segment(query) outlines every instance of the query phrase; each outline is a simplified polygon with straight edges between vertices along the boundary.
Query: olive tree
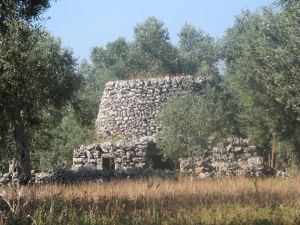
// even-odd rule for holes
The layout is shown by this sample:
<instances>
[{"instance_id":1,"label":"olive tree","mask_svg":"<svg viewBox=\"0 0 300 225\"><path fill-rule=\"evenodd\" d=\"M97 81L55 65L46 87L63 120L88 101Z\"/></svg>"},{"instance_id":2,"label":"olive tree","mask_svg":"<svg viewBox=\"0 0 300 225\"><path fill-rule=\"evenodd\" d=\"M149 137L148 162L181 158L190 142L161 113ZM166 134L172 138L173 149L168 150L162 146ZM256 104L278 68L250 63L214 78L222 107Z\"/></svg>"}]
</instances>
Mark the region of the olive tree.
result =
<instances>
[{"instance_id":1,"label":"olive tree","mask_svg":"<svg viewBox=\"0 0 300 225\"><path fill-rule=\"evenodd\" d=\"M16 157L20 174L19 179L19 184L24 184L28 183L31 173L30 153L26 130L29 125L39 123L39 116L47 111L49 107L59 108L63 106L65 102L71 98L73 93L78 87L80 83L80 76L76 75L75 68L75 60L70 51L61 48L60 41L52 37L46 32L31 24L32 20L38 16L43 10L49 6L48 1L40 1L39 4L35 1L15 1L9 0L0 4L0 17L5 19L1 20L0 47L0 114L3 118L1 122L1 130L5 130L9 126L13 127L13 134L11 134L16 144ZM1 131L2 141L5 133Z\"/></svg>"}]
</instances>

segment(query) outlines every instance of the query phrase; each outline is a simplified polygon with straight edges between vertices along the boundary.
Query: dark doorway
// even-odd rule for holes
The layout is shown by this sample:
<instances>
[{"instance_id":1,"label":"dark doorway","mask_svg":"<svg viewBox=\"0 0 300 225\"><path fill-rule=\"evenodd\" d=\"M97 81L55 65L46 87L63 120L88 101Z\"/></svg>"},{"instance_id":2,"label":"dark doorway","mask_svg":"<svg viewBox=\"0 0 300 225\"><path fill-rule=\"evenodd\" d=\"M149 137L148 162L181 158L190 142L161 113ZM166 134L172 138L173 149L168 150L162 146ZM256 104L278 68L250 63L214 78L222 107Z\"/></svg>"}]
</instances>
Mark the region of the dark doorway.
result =
<instances>
[{"instance_id":1,"label":"dark doorway","mask_svg":"<svg viewBox=\"0 0 300 225\"><path fill-rule=\"evenodd\" d=\"M102 165L103 170L107 170L112 171L115 169L114 163L114 159L112 158L103 158Z\"/></svg>"},{"instance_id":2,"label":"dark doorway","mask_svg":"<svg viewBox=\"0 0 300 225\"><path fill-rule=\"evenodd\" d=\"M152 142L153 143L148 143L147 150L147 159L149 163L149 166L154 169L168 169L172 170L176 167L175 162L169 159L164 159L162 153L161 155L161 150L157 148L156 143Z\"/></svg>"},{"instance_id":3,"label":"dark doorway","mask_svg":"<svg viewBox=\"0 0 300 225\"><path fill-rule=\"evenodd\" d=\"M153 155L149 157L150 164L153 169L169 169L171 170L175 168L175 165L173 161L169 159L163 159L163 156L161 155Z\"/></svg>"}]
</instances>

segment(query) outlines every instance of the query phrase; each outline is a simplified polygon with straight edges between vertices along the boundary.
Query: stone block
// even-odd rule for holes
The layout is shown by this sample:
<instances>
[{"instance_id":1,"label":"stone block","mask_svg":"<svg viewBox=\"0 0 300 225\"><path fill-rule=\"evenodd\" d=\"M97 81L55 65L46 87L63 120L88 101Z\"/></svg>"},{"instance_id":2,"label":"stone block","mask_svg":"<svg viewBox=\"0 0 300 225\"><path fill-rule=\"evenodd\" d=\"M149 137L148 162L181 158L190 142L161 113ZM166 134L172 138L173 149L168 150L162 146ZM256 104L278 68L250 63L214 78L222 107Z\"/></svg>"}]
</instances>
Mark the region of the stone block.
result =
<instances>
[{"instance_id":1,"label":"stone block","mask_svg":"<svg viewBox=\"0 0 300 225\"><path fill-rule=\"evenodd\" d=\"M243 147L239 146L234 146L233 151L237 153L241 153L243 151Z\"/></svg>"},{"instance_id":2,"label":"stone block","mask_svg":"<svg viewBox=\"0 0 300 225\"><path fill-rule=\"evenodd\" d=\"M191 169L193 167L194 163L192 158L181 158L180 160L179 158L180 164L180 171L182 172L186 172L186 171Z\"/></svg>"},{"instance_id":3,"label":"stone block","mask_svg":"<svg viewBox=\"0 0 300 225\"><path fill-rule=\"evenodd\" d=\"M100 156L103 158L113 158L113 154L111 153L104 153Z\"/></svg>"},{"instance_id":4,"label":"stone block","mask_svg":"<svg viewBox=\"0 0 300 225\"><path fill-rule=\"evenodd\" d=\"M73 164L76 164L74 165L79 164L85 164L87 161L87 159L81 158L73 158Z\"/></svg>"},{"instance_id":5,"label":"stone block","mask_svg":"<svg viewBox=\"0 0 300 225\"><path fill-rule=\"evenodd\" d=\"M121 164L119 163L115 163L115 170L117 170L121 169Z\"/></svg>"},{"instance_id":6,"label":"stone block","mask_svg":"<svg viewBox=\"0 0 300 225\"><path fill-rule=\"evenodd\" d=\"M77 149L75 150L74 151L74 158L86 158L87 156L86 152L84 151L86 150Z\"/></svg>"},{"instance_id":7,"label":"stone block","mask_svg":"<svg viewBox=\"0 0 300 225\"><path fill-rule=\"evenodd\" d=\"M145 163L138 163L134 166L140 168L145 168L147 164Z\"/></svg>"},{"instance_id":8,"label":"stone block","mask_svg":"<svg viewBox=\"0 0 300 225\"><path fill-rule=\"evenodd\" d=\"M116 163L121 163L122 162L122 158L115 158L114 161Z\"/></svg>"},{"instance_id":9,"label":"stone block","mask_svg":"<svg viewBox=\"0 0 300 225\"><path fill-rule=\"evenodd\" d=\"M145 163L146 162L146 158L144 157L140 157L138 158L134 158L133 157L132 162L137 163Z\"/></svg>"},{"instance_id":10,"label":"stone block","mask_svg":"<svg viewBox=\"0 0 300 225\"><path fill-rule=\"evenodd\" d=\"M126 152L126 155L127 159L132 159L133 158L135 154L134 151L130 151Z\"/></svg>"},{"instance_id":11,"label":"stone block","mask_svg":"<svg viewBox=\"0 0 300 225\"><path fill-rule=\"evenodd\" d=\"M136 152L136 156L141 157L145 157L147 154L147 152L143 151L138 151L140 152Z\"/></svg>"},{"instance_id":12,"label":"stone block","mask_svg":"<svg viewBox=\"0 0 300 225\"><path fill-rule=\"evenodd\" d=\"M252 157L247 160L249 166L258 166L263 164L263 158L261 157Z\"/></svg>"},{"instance_id":13,"label":"stone block","mask_svg":"<svg viewBox=\"0 0 300 225\"><path fill-rule=\"evenodd\" d=\"M88 160L88 163L96 164L97 163L97 159L92 159Z\"/></svg>"}]
</instances>

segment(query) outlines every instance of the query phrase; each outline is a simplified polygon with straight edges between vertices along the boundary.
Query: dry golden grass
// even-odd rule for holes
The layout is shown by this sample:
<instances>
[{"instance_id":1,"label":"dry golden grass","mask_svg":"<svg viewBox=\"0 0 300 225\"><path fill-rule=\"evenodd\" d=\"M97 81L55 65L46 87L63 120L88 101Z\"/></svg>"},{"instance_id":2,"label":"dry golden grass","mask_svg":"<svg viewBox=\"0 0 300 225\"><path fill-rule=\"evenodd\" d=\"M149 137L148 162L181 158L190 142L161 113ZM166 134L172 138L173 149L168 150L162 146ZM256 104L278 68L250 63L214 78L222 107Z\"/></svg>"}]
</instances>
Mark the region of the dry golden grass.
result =
<instances>
[{"instance_id":1,"label":"dry golden grass","mask_svg":"<svg viewBox=\"0 0 300 225\"><path fill-rule=\"evenodd\" d=\"M2 218L0 212L0 224L10 224L14 221L21 221L20 224L31 224L31 220L25 217L29 215L40 224L220 224L266 224L287 225L300 224L300 177L286 179L260 179L230 178L215 180L200 180L191 182L188 178L182 178L177 181L162 180L154 177L151 181L133 180L121 180L102 183L89 183L70 185L45 185L26 187L22 193L22 202L29 202L17 217L11 217L7 211ZM6 188L6 196L9 201L16 201L16 188ZM0 211L5 208L0 205Z\"/></svg>"},{"instance_id":2,"label":"dry golden grass","mask_svg":"<svg viewBox=\"0 0 300 225\"><path fill-rule=\"evenodd\" d=\"M24 197L40 199L47 198L58 194L66 199L82 198L96 200L103 197L114 198L126 197L132 199L133 199L143 196L149 198L158 198L166 196L173 197L183 196L187 195L198 196L206 198L210 196L215 197L230 197L233 199L237 197L245 198L250 194L255 194L271 196L275 196L282 200L291 200L300 203L300 177L289 179L256 179L234 178L228 178L216 180L203 180L191 181L187 178L183 178L176 182L167 180L153 179L146 181L132 180L114 181L102 183L98 183L94 182L75 185L62 185L54 184L48 185L32 186L24 190ZM7 192L9 196L13 196L13 188L7 188Z\"/></svg>"}]
</instances>

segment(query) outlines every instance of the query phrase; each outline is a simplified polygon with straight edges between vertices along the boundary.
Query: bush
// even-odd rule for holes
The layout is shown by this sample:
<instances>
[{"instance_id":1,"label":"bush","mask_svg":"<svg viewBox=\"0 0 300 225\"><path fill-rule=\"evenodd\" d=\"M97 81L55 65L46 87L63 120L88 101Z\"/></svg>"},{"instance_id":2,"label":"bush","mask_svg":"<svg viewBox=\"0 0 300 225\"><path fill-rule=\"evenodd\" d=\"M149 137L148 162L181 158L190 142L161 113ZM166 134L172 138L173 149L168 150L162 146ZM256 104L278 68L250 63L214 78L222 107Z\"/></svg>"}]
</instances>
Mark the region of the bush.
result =
<instances>
[{"instance_id":1,"label":"bush","mask_svg":"<svg viewBox=\"0 0 300 225\"><path fill-rule=\"evenodd\" d=\"M208 87L201 96L195 95L188 93L184 93L178 96L171 98L162 110L159 116L159 121L161 129L158 135L158 139L159 147L162 149L164 156L173 159L177 159L183 156L193 156L196 152L206 148L211 144L217 142L228 134L238 132L236 128L235 112L236 108L233 98L225 90L220 84L215 87Z\"/></svg>"}]
</instances>

